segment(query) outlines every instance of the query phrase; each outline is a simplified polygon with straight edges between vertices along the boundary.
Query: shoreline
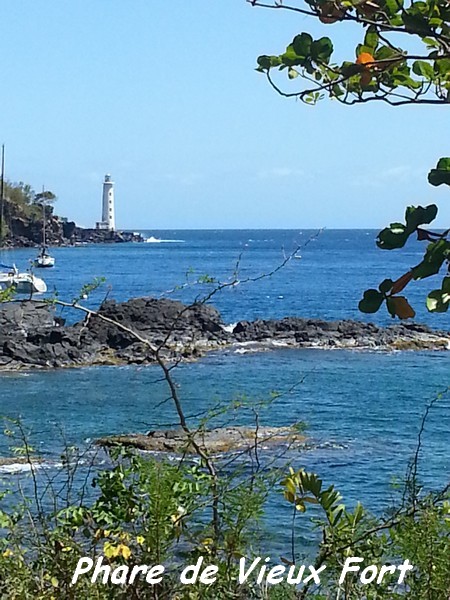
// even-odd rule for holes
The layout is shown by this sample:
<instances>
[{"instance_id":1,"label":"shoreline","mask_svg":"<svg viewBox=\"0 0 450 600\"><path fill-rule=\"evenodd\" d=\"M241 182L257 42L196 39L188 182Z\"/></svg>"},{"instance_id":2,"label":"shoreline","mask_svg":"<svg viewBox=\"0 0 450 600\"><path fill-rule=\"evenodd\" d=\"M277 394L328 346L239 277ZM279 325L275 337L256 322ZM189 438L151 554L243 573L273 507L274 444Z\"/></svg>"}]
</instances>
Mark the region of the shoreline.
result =
<instances>
[{"instance_id":1,"label":"shoreline","mask_svg":"<svg viewBox=\"0 0 450 600\"><path fill-rule=\"evenodd\" d=\"M414 323L392 325L384 328L371 323L350 320L328 321L295 317L250 321L240 321L230 326L223 322L220 314L213 306L202 304L187 306L172 299L136 298L120 303L110 300L104 303L100 309L100 316L93 315L73 325L66 325L49 303L30 300L6 302L0 305L0 372L10 372L103 366L149 365L155 363L154 353L142 340L148 340L153 346L160 349L160 356L167 362L196 360L211 352L224 351L240 354L287 349L351 350L377 352L412 351L450 351L450 333L431 329L427 326ZM140 340L131 335L127 328L138 333Z\"/></svg>"},{"instance_id":2,"label":"shoreline","mask_svg":"<svg viewBox=\"0 0 450 600\"><path fill-rule=\"evenodd\" d=\"M46 248L63 248L80 247L98 245L106 245L128 243L144 243L145 239L142 235L129 231L118 230L113 232L75 227L74 232L70 237L62 236L55 239L47 239ZM13 238L12 244L4 243L0 246L0 251L11 251L29 248L40 248L43 242L36 239L25 237Z\"/></svg>"}]
</instances>

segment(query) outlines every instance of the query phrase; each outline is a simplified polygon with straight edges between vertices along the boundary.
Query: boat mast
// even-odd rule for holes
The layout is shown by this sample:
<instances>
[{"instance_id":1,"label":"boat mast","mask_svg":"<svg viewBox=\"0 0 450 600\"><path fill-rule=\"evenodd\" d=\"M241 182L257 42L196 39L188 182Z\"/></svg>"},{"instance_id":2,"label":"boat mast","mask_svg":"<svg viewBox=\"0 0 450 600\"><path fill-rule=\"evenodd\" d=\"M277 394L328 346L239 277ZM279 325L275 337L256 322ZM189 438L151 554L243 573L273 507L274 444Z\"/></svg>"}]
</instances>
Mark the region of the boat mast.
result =
<instances>
[{"instance_id":1,"label":"boat mast","mask_svg":"<svg viewBox=\"0 0 450 600\"><path fill-rule=\"evenodd\" d=\"M46 213L45 208L44 185L42 188L42 197L43 217L43 249L45 252L46 244Z\"/></svg>"},{"instance_id":2,"label":"boat mast","mask_svg":"<svg viewBox=\"0 0 450 600\"><path fill-rule=\"evenodd\" d=\"M0 248L3 244L3 229L4 197L4 170L5 148L3 143L2 145L1 168L1 172L0 195Z\"/></svg>"}]
</instances>

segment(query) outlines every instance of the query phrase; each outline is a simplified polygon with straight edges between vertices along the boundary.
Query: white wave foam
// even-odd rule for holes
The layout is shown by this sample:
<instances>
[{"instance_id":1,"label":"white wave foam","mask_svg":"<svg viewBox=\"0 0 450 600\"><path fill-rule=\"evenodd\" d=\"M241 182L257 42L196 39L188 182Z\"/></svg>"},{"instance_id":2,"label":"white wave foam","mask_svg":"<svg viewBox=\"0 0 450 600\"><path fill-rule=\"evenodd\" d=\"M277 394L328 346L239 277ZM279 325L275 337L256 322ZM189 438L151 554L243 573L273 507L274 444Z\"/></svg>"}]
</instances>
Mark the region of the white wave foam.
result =
<instances>
[{"instance_id":1,"label":"white wave foam","mask_svg":"<svg viewBox=\"0 0 450 600\"><path fill-rule=\"evenodd\" d=\"M34 470L43 469L48 469L61 467L62 463L58 462L58 463L43 462L39 463L37 462L32 465L28 463L19 462L17 463L12 463L0 465L0 474L4 474L6 475L11 474L24 473L31 472L31 466Z\"/></svg>"},{"instance_id":2,"label":"white wave foam","mask_svg":"<svg viewBox=\"0 0 450 600\"><path fill-rule=\"evenodd\" d=\"M154 236L150 236L150 237L146 239L146 243L184 243L185 241L186 240L176 239L165 239L155 238Z\"/></svg>"}]
</instances>

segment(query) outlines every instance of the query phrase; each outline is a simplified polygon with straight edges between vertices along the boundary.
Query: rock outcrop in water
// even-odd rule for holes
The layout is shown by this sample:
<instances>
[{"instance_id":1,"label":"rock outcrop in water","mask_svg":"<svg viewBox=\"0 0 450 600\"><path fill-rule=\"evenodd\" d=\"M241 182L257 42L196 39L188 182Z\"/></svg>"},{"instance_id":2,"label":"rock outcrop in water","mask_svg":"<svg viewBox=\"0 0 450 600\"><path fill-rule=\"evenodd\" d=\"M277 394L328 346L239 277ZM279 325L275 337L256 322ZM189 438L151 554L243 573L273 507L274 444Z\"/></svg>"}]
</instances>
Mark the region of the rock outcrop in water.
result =
<instances>
[{"instance_id":1,"label":"rock outcrop in water","mask_svg":"<svg viewBox=\"0 0 450 600\"><path fill-rule=\"evenodd\" d=\"M226 348L239 352L285 347L335 349L339 348L397 350L450 349L450 333L442 331L435 331L426 326L413 323L381 327L374 324L347 320L329 321L292 317L276 320L241 321L232 327L223 322L219 312L212 306L199 304L188 307L179 302L167 299L139 298L122 303L107 300L100 309L102 315L138 333L155 347L161 347L160 355L166 359L178 357L193 359L210 350ZM0 304L0 369L54 368L109 364L144 364L154 362L155 358L151 349L128 332L96 316L87 317L74 325L68 325L55 316L55 312L51 305L43 302L23 301Z\"/></svg>"},{"instance_id":2,"label":"rock outcrop in water","mask_svg":"<svg viewBox=\"0 0 450 600\"><path fill-rule=\"evenodd\" d=\"M297 446L304 443L306 438L293 427L272 427L262 426L256 429L252 427L234 426L199 431L193 434L198 445L210 453L220 453L239 450L248 451L257 445L262 448L286 444L290 446ZM131 434L110 436L97 440L97 444L106 448L121 445L146 451L178 453L176 452L191 453L196 453L186 433L182 429L153 430L145 434Z\"/></svg>"}]
</instances>

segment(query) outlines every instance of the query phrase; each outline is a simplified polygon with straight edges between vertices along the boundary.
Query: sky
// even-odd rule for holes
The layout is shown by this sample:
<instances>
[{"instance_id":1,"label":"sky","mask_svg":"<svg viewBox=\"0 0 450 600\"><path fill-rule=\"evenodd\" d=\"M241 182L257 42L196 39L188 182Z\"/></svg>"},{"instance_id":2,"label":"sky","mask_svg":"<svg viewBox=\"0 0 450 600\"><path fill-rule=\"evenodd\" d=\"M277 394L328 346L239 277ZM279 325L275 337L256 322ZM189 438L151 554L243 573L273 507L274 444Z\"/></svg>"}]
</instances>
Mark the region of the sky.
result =
<instances>
[{"instance_id":1,"label":"sky","mask_svg":"<svg viewBox=\"0 0 450 600\"><path fill-rule=\"evenodd\" d=\"M26 182L38 190L44 185L58 196L56 212L88 228L100 219L103 175L110 173L115 183L117 227L125 229L280 228L378 228L403 218L405 205L437 203L441 207L437 225L449 226L450 198L446 190L428 186L425 175L441 156L450 155L450 116L447 107L420 106L392 107L377 102L349 108L325 99L314 107L278 95L255 69L258 54L280 54L295 35L303 31L333 37L338 59L354 60L354 47L362 34L341 24L324 26L298 14L252 7L243 0L2 0L0 9L2 65L0 108L0 141L6 145L6 178ZM288 89L299 84L282 80Z\"/></svg>"}]
</instances>

